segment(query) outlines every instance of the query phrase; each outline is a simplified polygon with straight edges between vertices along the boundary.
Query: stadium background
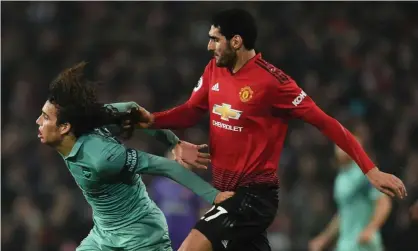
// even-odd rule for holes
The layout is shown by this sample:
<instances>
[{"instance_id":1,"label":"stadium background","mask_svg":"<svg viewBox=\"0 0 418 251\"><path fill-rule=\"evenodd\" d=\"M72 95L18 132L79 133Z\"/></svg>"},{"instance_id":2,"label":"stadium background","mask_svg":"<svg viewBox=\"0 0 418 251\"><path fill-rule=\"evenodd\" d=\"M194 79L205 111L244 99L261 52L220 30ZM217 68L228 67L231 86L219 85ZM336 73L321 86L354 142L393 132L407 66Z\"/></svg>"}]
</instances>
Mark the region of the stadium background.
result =
<instances>
[{"instance_id":1,"label":"stadium background","mask_svg":"<svg viewBox=\"0 0 418 251\"><path fill-rule=\"evenodd\" d=\"M222 8L237 6L249 9L258 18L259 36L257 47L266 59L290 74L321 107L351 129L366 138L366 147L381 168L402 178L408 187L409 195L405 201L394 201L394 209L383 231L386 246L389 251L418 251L416 226L417 206L411 207L417 200L418 154L418 63L417 59L418 29L417 16L413 14L417 3L302 3L298 2L278 3L221 3L103 2L1 2L2 124L1 215L2 251L61 251L74 250L75 245L87 234L91 226L91 211L59 156L52 150L38 142L35 121L45 100L48 84L59 71L81 60L90 62L89 75L105 82L100 89L100 97L103 102L134 100L151 111L156 111L179 104L187 99L210 57L206 50L210 14ZM306 250L307 241L322 229L334 213L335 205L332 199L332 185L336 170L333 158L332 144L311 126L295 120L292 124L280 164L281 186L280 212L268 233L275 251ZM164 179L144 177L150 192L167 215L172 233L186 232L206 206L189 193ZM126 143L139 149L157 154L165 154L163 145L138 132L133 140ZM204 119L199 125L178 133L181 138L196 143L207 143L208 120ZM207 178L209 173L199 172Z\"/></svg>"}]
</instances>

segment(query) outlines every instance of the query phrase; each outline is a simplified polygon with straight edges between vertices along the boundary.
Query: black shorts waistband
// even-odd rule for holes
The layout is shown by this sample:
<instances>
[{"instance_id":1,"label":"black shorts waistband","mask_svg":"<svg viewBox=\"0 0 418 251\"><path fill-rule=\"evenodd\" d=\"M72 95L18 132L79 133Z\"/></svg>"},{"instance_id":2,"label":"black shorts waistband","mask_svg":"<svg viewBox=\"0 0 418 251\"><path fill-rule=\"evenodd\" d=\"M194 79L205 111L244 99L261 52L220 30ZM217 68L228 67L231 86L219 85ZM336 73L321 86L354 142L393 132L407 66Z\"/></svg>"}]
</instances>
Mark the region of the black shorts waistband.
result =
<instances>
[{"instance_id":1,"label":"black shorts waistband","mask_svg":"<svg viewBox=\"0 0 418 251\"><path fill-rule=\"evenodd\" d=\"M240 186L236 189L239 190L247 190L245 189L254 190L277 190L277 191L281 188L277 185L273 184L250 184L246 185Z\"/></svg>"}]
</instances>

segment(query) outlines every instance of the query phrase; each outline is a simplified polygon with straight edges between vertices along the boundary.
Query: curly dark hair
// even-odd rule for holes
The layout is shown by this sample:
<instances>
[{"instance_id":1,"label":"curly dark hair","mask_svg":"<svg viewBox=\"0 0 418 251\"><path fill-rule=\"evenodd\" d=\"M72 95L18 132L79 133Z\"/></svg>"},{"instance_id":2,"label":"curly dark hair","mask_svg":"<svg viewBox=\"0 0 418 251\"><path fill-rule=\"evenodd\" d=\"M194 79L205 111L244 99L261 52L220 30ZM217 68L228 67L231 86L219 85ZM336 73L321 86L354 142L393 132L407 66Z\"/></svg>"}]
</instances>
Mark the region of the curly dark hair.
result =
<instances>
[{"instance_id":1,"label":"curly dark hair","mask_svg":"<svg viewBox=\"0 0 418 251\"><path fill-rule=\"evenodd\" d=\"M93 132L97 128L113 124L122 124L122 117L109 107L104 107L104 104L98 102L95 87L99 83L87 80L84 76L84 69L87 63L85 62L80 62L74 66L63 71L52 81L49 87L49 92L48 101L53 104L54 104L57 109L57 125L68 123L71 125L71 132L77 137L87 133Z\"/></svg>"}]
</instances>

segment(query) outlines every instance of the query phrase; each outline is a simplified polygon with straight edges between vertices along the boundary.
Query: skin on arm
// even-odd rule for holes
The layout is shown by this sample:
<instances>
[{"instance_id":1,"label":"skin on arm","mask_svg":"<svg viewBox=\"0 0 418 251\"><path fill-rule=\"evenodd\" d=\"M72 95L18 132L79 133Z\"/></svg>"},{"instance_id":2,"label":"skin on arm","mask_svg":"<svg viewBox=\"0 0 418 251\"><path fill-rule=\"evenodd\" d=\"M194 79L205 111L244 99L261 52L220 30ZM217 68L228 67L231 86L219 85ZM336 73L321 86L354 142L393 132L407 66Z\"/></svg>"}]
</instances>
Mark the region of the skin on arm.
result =
<instances>
[{"instance_id":1,"label":"skin on arm","mask_svg":"<svg viewBox=\"0 0 418 251\"><path fill-rule=\"evenodd\" d=\"M369 223L362 232L359 237L359 242L362 243L367 243L372 239L374 235L384 224L388 217L390 213L392 208L392 204L391 199L387 196L383 194L380 194L380 195L375 202L375 207L373 215Z\"/></svg>"},{"instance_id":2,"label":"skin on arm","mask_svg":"<svg viewBox=\"0 0 418 251\"><path fill-rule=\"evenodd\" d=\"M319 235L309 242L309 251L318 251L322 250L332 241L337 237L339 231L339 227L340 223L338 214L336 214L332 219L323 232L322 231Z\"/></svg>"}]
</instances>

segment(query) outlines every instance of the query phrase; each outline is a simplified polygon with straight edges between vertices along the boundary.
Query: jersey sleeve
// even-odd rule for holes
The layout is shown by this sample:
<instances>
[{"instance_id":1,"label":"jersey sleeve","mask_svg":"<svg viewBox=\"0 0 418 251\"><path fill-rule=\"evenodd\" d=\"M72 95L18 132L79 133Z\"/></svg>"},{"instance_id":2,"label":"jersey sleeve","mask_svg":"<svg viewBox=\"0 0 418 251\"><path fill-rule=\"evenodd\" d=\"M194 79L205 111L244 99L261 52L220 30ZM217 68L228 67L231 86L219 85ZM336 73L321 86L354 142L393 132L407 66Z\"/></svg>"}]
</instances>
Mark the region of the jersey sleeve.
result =
<instances>
[{"instance_id":1,"label":"jersey sleeve","mask_svg":"<svg viewBox=\"0 0 418 251\"><path fill-rule=\"evenodd\" d=\"M143 130L145 133L154 137L159 141L164 144L170 149L174 148L180 141L176 134L170 130L162 129L153 130L147 129L143 129Z\"/></svg>"},{"instance_id":2,"label":"jersey sleeve","mask_svg":"<svg viewBox=\"0 0 418 251\"><path fill-rule=\"evenodd\" d=\"M138 167L141 160L139 155L136 150L127 148L123 145L118 143L108 142L105 146L100 152L100 156L95 166L98 173L100 177L106 178L117 175L122 174L126 174L131 175L135 173Z\"/></svg>"},{"instance_id":3,"label":"jersey sleeve","mask_svg":"<svg viewBox=\"0 0 418 251\"><path fill-rule=\"evenodd\" d=\"M312 99L301 89L293 79L284 83L276 82L272 82L270 97L272 104L273 108L275 108L285 112L285 114L292 118L300 118L303 114L316 105Z\"/></svg>"},{"instance_id":4,"label":"jersey sleeve","mask_svg":"<svg viewBox=\"0 0 418 251\"><path fill-rule=\"evenodd\" d=\"M208 91L211 74L213 69L213 65L212 60L206 67L203 74L198 81L197 85L195 86L191 95L188 101L181 105L165 111L153 113L154 119L153 128L178 129L188 128L196 124L200 119L208 110Z\"/></svg>"},{"instance_id":5,"label":"jersey sleeve","mask_svg":"<svg viewBox=\"0 0 418 251\"><path fill-rule=\"evenodd\" d=\"M355 161L360 167L364 174L365 174L376 166L367 155L364 150L351 133L335 119L331 117L321 110L309 96L297 85L295 81L291 80L284 83L276 82L271 93L271 98L273 105L273 107L285 112L285 116L291 118L298 118L318 128L321 132L335 143Z\"/></svg>"},{"instance_id":6,"label":"jersey sleeve","mask_svg":"<svg viewBox=\"0 0 418 251\"><path fill-rule=\"evenodd\" d=\"M122 177L132 176L136 174L147 174L167 177L189 189L213 205L213 203L219 191L206 182L193 172L185 168L176 162L168 159L128 148L121 144L113 143L109 143L101 150L100 157L95 165L98 173L100 177L107 178L119 175Z\"/></svg>"},{"instance_id":7,"label":"jersey sleeve","mask_svg":"<svg viewBox=\"0 0 418 251\"><path fill-rule=\"evenodd\" d=\"M197 175L191 171L185 168L176 162L172 160L154 155L142 152L140 152L140 161L136 172L140 174L146 174L162 176L169 178L192 191L196 194L201 197L209 203L213 204L217 195L220 192L208 183L202 179Z\"/></svg>"}]
</instances>

